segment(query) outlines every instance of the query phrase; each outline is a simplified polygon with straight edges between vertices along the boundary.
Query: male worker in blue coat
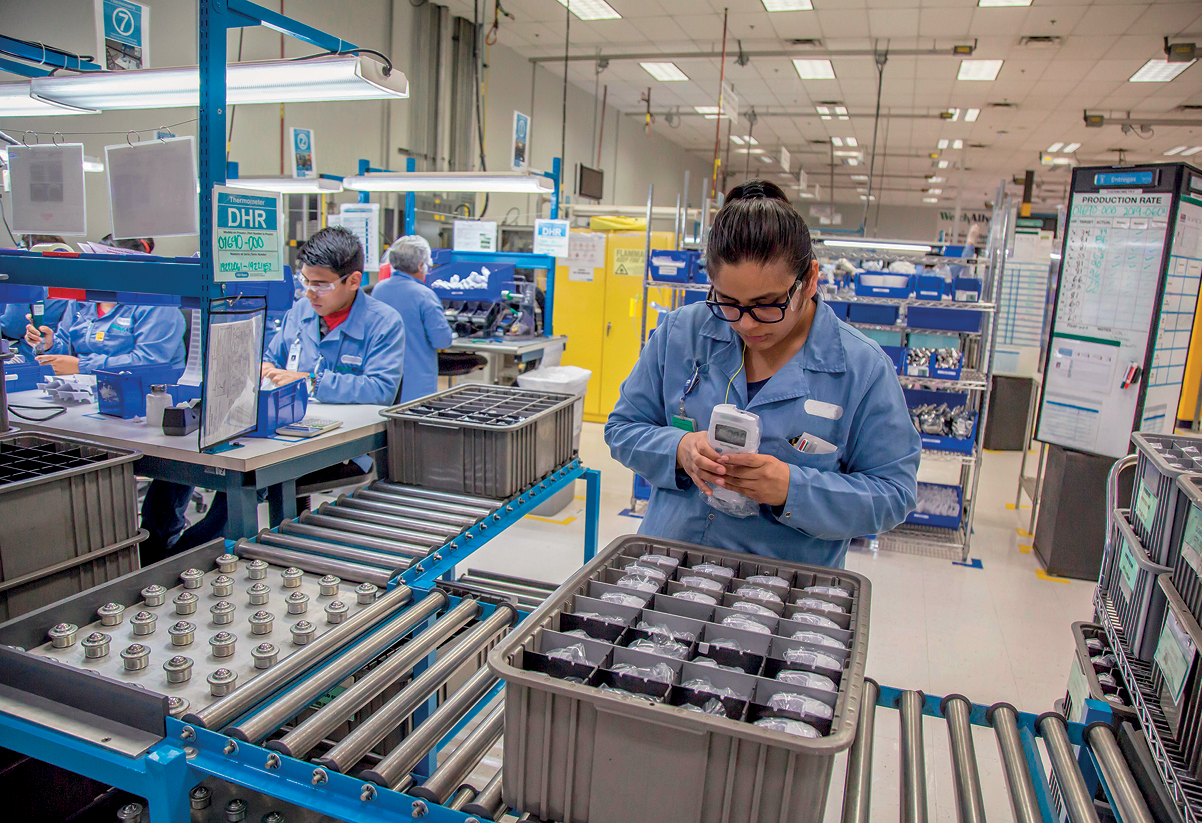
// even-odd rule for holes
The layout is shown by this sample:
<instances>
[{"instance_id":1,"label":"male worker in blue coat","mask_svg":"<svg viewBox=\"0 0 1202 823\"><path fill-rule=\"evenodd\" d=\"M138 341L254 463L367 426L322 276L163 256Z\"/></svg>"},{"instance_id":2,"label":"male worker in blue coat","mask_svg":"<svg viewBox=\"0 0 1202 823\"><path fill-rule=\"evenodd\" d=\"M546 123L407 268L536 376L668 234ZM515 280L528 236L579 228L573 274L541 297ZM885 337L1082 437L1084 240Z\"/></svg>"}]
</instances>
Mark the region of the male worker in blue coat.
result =
<instances>
[{"instance_id":1,"label":"male worker in blue coat","mask_svg":"<svg viewBox=\"0 0 1202 823\"><path fill-rule=\"evenodd\" d=\"M363 280L364 254L358 239L343 227L330 227L317 232L302 248L297 258L302 268L297 280L308 300L298 300L287 313L282 325L266 348L261 376L278 386L304 379L311 399L328 404L364 404L385 405L395 402L403 373L405 332L401 318L393 309L369 296L358 288ZM186 522L183 515L191 495L191 487L157 480L148 491L143 507L143 526L150 534L142 546L142 565L205 543L223 532L227 518L225 494L218 494L204 520L180 536ZM308 484L329 478L331 484L362 475L371 467L366 456L301 477L297 484Z\"/></svg>"}]
</instances>

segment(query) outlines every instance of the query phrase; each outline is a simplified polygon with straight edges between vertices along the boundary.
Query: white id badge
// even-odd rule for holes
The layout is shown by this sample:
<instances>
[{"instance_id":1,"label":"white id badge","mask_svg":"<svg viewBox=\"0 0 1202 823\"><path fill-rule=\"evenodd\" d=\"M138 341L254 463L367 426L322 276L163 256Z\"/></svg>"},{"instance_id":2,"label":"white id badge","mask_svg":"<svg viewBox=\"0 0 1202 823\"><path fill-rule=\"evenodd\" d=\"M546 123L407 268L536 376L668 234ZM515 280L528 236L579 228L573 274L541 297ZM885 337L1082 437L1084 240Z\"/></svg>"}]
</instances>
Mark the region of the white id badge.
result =
<instances>
[{"instance_id":1,"label":"white id badge","mask_svg":"<svg viewBox=\"0 0 1202 823\"><path fill-rule=\"evenodd\" d=\"M301 354L301 341L298 337L290 347L287 363L287 371L298 371L300 352Z\"/></svg>"}]
</instances>

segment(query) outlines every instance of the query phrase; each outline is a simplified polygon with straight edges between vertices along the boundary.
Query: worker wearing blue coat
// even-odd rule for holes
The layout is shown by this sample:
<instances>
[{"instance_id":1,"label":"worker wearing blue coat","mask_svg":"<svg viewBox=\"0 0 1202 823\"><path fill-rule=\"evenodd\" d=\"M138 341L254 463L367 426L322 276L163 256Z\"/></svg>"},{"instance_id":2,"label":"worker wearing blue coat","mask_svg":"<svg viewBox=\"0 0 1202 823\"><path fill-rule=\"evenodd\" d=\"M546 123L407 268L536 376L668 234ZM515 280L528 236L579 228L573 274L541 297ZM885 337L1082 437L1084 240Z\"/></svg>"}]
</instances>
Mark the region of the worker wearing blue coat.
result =
<instances>
[{"instance_id":1,"label":"worker wearing blue coat","mask_svg":"<svg viewBox=\"0 0 1202 823\"><path fill-rule=\"evenodd\" d=\"M178 307L138 306L113 303L81 303L71 300L56 330L43 325L39 330L27 325L25 340L30 347L44 345L47 353L37 357L38 362L51 364L57 375L90 374L98 370L116 370L135 365L162 364L183 369L186 361L185 320Z\"/></svg>"},{"instance_id":2,"label":"worker wearing blue coat","mask_svg":"<svg viewBox=\"0 0 1202 823\"><path fill-rule=\"evenodd\" d=\"M649 481L654 488L640 533L794 561L842 568L850 538L886 531L900 524L915 507L921 446L891 361L876 344L843 322L816 295L818 268L806 225L776 184L754 180L731 191L713 224L706 252L712 288L705 304L693 304L671 313L654 333L622 390L604 433L614 457ZM711 410L726 402L760 416L761 440L756 454L719 454L707 441ZM711 498L715 486L740 493L752 501L738 517L728 513Z\"/></svg>"},{"instance_id":3,"label":"worker wearing blue coat","mask_svg":"<svg viewBox=\"0 0 1202 823\"><path fill-rule=\"evenodd\" d=\"M32 304L28 302L6 304L0 314L0 330L5 338L19 341L17 348L19 353L30 359L34 357L34 351L24 339L32 311ZM47 290L43 287L36 287L38 294L34 299L43 303L45 324L52 329L57 327L70 301L65 299L47 299ZM28 249L40 252L49 251L75 251L61 237L50 235L32 235L26 234L21 236L21 242Z\"/></svg>"},{"instance_id":4,"label":"worker wearing blue coat","mask_svg":"<svg viewBox=\"0 0 1202 823\"><path fill-rule=\"evenodd\" d=\"M422 236L413 235L399 238L389 249L389 261L394 274L374 287L372 297L394 308L401 316L405 329L404 378L401 388L401 403L435 393L438 389L438 350L449 346L453 338L452 330L447 322L441 301L423 282L432 262L429 244Z\"/></svg>"}]
</instances>

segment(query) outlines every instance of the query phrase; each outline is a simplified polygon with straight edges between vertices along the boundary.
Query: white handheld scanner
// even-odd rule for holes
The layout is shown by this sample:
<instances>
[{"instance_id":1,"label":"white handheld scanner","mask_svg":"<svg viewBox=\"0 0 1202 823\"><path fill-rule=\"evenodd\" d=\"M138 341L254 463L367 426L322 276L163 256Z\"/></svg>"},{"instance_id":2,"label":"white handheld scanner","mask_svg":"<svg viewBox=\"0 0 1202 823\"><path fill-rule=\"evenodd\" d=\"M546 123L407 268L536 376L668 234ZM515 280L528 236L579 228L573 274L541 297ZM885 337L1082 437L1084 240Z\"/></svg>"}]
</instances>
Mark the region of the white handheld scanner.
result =
<instances>
[{"instance_id":1,"label":"white handheld scanner","mask_svg":"<svg viewBox=\"0 0 1202 823\"><path fill-rule=\"evenodd\" d=\"M708 432L709 445L721 454L740 453L758 453L761 436L761 428L759 415L739 409L734 404L724 404L713 407Z\"/></svg>"}]
</instances>

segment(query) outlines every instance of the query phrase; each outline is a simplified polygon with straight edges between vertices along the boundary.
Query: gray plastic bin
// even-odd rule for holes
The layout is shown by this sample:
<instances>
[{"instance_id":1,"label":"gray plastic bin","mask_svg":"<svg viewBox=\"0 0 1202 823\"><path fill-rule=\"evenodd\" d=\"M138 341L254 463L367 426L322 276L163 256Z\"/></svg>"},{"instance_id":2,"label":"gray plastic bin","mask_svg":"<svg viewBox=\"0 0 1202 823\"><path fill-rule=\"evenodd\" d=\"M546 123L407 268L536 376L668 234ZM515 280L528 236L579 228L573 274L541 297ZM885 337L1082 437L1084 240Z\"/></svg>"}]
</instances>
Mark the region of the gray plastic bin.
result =
<instances>
[{"instance_id":1,"label":"gray plastic bin","mask_svg":"<svg viewBox=\"0 0 1202 823\"><path fill-rule=\"evenodd\" d=\"M130 539L76 558L67 559L55 565L24 576L11 578L0 583L0 622L7 621L138 570L140 566L139 545L148 533L141 529Z\"/></svg>"},{"instance_id":2,"label":"gray plastic bin","mask_svg":"<svg viewBox=\"0 0 1202 823\"><path fill-rule=\"evenodd\" d=\"M0 582L37 574L89 553L129 541L138 535L137 495L133 464L142 455L138 452L64 437L33 433L11 432L0 436Z\"/></svg>"},{"instance_id":3,"label":"gray plastic bin","mask_svg":"<svg viewBox=\"0 0 1202 823\"><path fill-rule=\"evenodd\" d=\"M509 498L570 460L575 453L573 445L573 395L542 392L499 386L464 385L381 411L386 419L390 477L393 482L496 499Z\"/></svg>"},{"instance_id":4,"label":"gray plastic bin","mask_svg":"<svg viewBox=\"0 0 1202 823\"><path fill-rule=\"evenodd\" d=\"M842 570L810 566L642 536L620 537L566 582L489 655L489 667L506 681L503 796L507 805L542 819L573 823L629 823L638 819L663 823L798 823L822 819L835 756L853 743L861 699L868 638L870 586L864 577ZM795 669L782 652L805 647L790 635L811 626L792 620L800 613L816 613L794 605L801 587L834 584L850 592L850 598L814 594L815 599L840 606L845 612L825 613L837 627L815 629L844 645L807 648L830 652L842 668L825 671L837 685L836 693L808 689L773 678L782 668ZM720 623L742 599L734 592L756 573L783 576L791 587L780 602L764 602L772 616L744 614L769 629L769 633L743 631ZM790 715L767 708L779 691L819 698L831 712L827 720L809 720L822 736L805 738L752 725L755 718ZM647 552L680 560L655 593L639 592L643 607L614 605L601 599L606 593L629 591L614 585L628 565ZM737 572L713 606L671 596L699 585L678 580L699 562L719 563ZM664 624L687 651L685 660L637 651L629 646L649 636L638 624ZM685 688L682 681L702 675L733 692L722 700L722 716L682 709L707 703L708 694ZM620 679L613 665L665 663L674 671L671 683ZM544 654L575 642L583 647L587 664L563 663ZM737 637L745 652L723 651L712 641ZM743 671L725 671L694 662L706 658ZM633 697L598 688L602 684L636 690ZM574 630L585 630L590 640L565 635ZM577 615L602 614L607 620ZM575 675L583 684L563 678Z\"/></svg>"},{"instance_id":5,"label":"gray plastic bin","mask_svg":"<svg viewBox=\"0 0 1202 823\"><path fill-rule=\"evenodd\" d=\"M1202 474L1186 474L1178 477L1175 484L1175 493L1177 497L1169 540L1170 565L1174 567L1172 582L1195 620L1202 619Z\"/></svg>"},{"instance_id":6,"label":"gray plastic bin","mask_svg":"<svg viewBox=\"0 0 1202 823\"><path fill-rule=\"evenodd\" d=\"M1173 559L1170 555L1170 537L1177 500L1175 480L1184 474L1202 471L1202 436L1174 435L1161 435L1146 433L1134 433L1130 439L1137 450L1138 457L1131 504L1131 524L1152 560L1163 565L1173 565Z\"/></svg>"},{"instance_id":7,"label":"gray plastic bin","mask_svg":"<svg viewBox=\"0 0 1202 823\"><path fill-rule=\"evenodd\" d=\"M1115 510L1112 515L1115 528L1108 551L1109 571L1101 585L1110 598L1122 626L1129 654L1145 662L1150 662L1155 651L1164 616L1165 596L1155 582L1159 575L1171 572L1173 568L1153 563L1133 527L1131 513L1127 510Z\"/></svg>"}]
</instances>

